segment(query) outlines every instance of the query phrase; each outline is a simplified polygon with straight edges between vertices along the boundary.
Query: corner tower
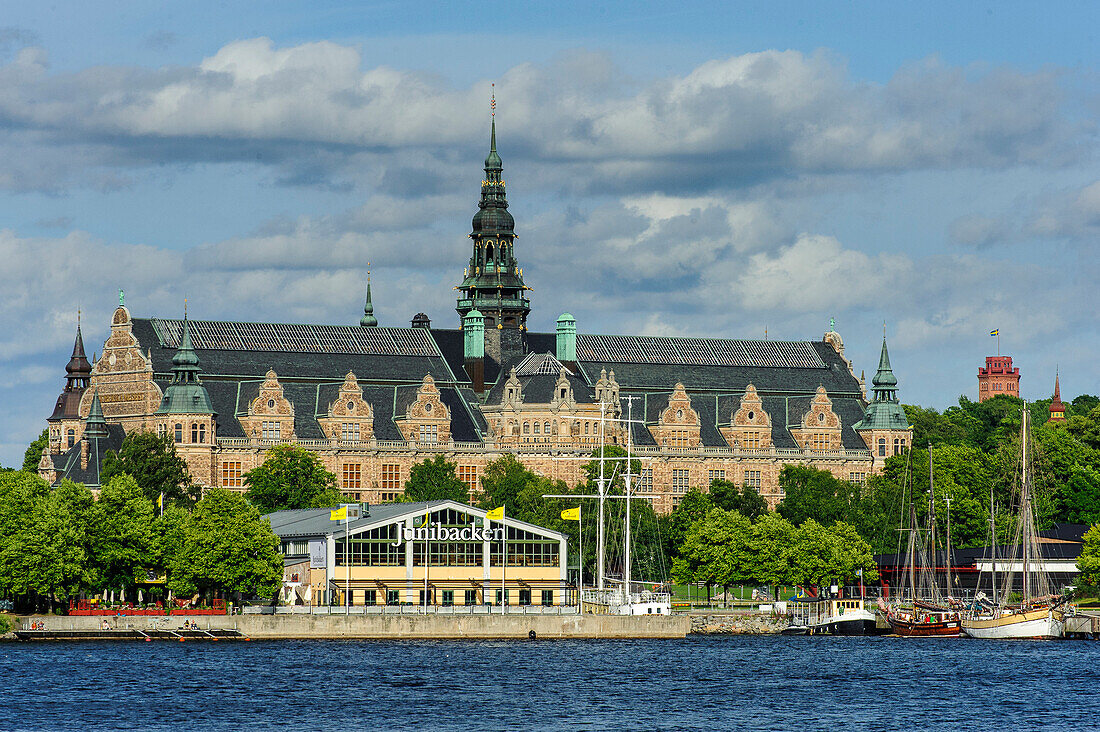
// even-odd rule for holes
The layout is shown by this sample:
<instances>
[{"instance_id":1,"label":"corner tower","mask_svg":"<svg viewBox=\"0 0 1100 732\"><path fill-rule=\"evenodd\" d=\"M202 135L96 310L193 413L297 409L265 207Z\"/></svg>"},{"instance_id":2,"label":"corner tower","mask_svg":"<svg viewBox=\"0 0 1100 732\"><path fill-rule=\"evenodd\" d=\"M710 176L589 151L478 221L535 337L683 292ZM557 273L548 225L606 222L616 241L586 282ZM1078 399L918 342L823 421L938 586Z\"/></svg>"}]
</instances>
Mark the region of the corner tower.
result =
<instances>
[{"instance_id":1,"label":"corner tower","mask_svg":"<svg viewBox=\"0 0 1100 732\"><path fill-rule=\"evenodd\" d=\"M492 117L490 150L485 162L479 209L472 219L472 231L469 236L473 243L473 252L458 289L462 292L455 308L463 321L472 310L480 311L484 319L486 355L502 364L511 358L521 356L525 351L526 320L531 306L525 295L527 289L514 254L514 219L508 211L501 160L496 148L495 95L491 102Z\"/></svg>"},{"instance_id":2,"label":"corner tower","mask_svg":"<svg viewBox=\"0 0 1100 732\"><path fill-rule=\"evenodd\" d=\"M873 471L880 472L888 456L902 454L912 441L912 428L897 395L897 380L892 371L886 340L884 335L877 372L872 380L873 398L866 408L863 419L853 425L853 429L861 436L871 452Z\"/></svg>"}]
</instances>

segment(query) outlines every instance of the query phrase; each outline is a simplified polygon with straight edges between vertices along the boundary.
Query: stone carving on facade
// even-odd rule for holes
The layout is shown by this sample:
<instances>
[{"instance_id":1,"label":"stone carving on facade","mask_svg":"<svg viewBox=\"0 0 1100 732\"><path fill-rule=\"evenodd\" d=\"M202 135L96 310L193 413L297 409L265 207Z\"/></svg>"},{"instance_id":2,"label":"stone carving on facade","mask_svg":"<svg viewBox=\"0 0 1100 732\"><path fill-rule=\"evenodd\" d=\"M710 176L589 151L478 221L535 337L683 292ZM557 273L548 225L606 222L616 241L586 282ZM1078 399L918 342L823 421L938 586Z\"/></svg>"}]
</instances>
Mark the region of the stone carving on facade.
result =
<instances>
[{"instance_id":1,"label":"stone carving on facade","mask_svg":"<svg viewBox=\"0 0 1100 732\"><path fill-rule=\"evenodd\" d=\"M768 450L772 449L772 421L770 415L764 409L762 400L753 384L749 384L741 399L739 407L731 413L729 425L722 426L720 430L728 445L733 449L745 451Z\"/></svg>"},{"instance_id":2,"label":"stone carving on facade","mask_svg":"<svg viewBox=\"0 0 1100 732\"><path fill-rule=\"evenodd\" d=\"M449 409L441 402L439 390L430 374L426 374L416 394L416 398L408 407L404 416L395 420L405 441L432 444L451 442L451 419Z\"/></svg>"},{"instance_id":3,"label":"stone carving on facade","mask_svg":"<svg viewBox=\"0 0 1100 732\"><path fill-rule=\"evenodd\" d=\"M249 402L246 416L239 419L245 433L249 438L273 442L295 440L294 427L294 405L285 397L283 389L274 370L269 369L259 389L259 394Z\"/></svg>"},{"instance_id":4,"label":"stone carving on facade","mask_svg":"<svg viewBox=\"0 0 1100 732\"><path fill-rule=\"evenodd\" d=\"M827 452L841 449L841 421L832 409L832 402L823 386L819 386L811 403L811 407L802 417L800 427L791 429L792 434L801 448L813 452Z\"/></svg>"},{"instance_id":5,"label":"stone carving on facade","mask_svg":"<svg viewBox=\"0 0 1100 732\"><path fill-rule=\"evenodd\" d=\"M691 401L683 384L678 382L669 398L668 406L660 413L658 424L649 428L659 446L681 448L701 446L700 432L701 422L698 414L691 406Z\"/></svg>"},{"instance_id":6,"label":"stone carving on facade","mask_svg":"<svg viewBox=\"0 0 1100 732\"><path fill-rule=\"evenodd\" d=\"M374 417L373 407L363 398L363 391L354 373L349 371L335 400L328 406L326 416L318 420L325 435L333 440L350 443L371 441L374 437L373 421Z\"/></svg>"}]
</instances>

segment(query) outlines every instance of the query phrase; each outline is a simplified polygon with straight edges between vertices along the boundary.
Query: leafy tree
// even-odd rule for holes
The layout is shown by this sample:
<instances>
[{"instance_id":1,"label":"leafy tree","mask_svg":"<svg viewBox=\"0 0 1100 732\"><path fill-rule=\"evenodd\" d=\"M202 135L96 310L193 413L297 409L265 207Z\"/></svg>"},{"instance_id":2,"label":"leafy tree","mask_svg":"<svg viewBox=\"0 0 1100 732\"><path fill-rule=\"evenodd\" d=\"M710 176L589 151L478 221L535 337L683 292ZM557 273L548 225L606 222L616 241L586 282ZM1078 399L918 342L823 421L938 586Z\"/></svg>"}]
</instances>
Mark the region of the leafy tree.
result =
<instances>
[{"instance_id":1,"label":"leafy tree","mask_svg":"<svg viewBox=\"0 0 1100 732\"><path fill-rule=\"evenodd\" d=\"M191 594L217 591L269 598L276 594L281 584L283 565L282 558L278 551L278 539L257 509L238 493L215 488L208 490L179 529L179 548L170 561L168 587L178 594Z\"/></svg>"},{"instance_id":2,"label":"leafy tree","mask_svg":"<svg viewBox=\"0 0 1100 732\"><path fill-rule=\"evenodd\" d=\"M838 521L850 520L859 509L859 490L857 486L837 478L827 471L800 465L786 465L779 475L779 485L785 497L777 507L778 513L797 526L812 518L823 524L828 525Z\"/></svg>"},{"instance_id":3,"label":"leafy tree","mask_svg":"<svg viewBox=\"0 0 1100 732\"><path fill-rule=\"evenodd\" d=\"M714 507L710 496L692 487L683 497L681 501L669 515L664 523L664 531L668 548L668 556L673 557L678 554L692 525L697 521L706 517Z\"/></svg>"},{"instance_id":4,"label":"leafy tree","mask_svg":"<svg viewBox=\"0 0 1100 732\"><path fill-rule=\"evenodd\" d=\"M35 520L37 515L36 506L45 496L49 490L47 483L36 475L18 471L0 474L0 593L29 599L39 588L38 566L38 550L46 540L39 522Z\"/></svg>"},{"instance_id":5,"label":"leafy tree","mask_svg":"<svg viewBox=\"0 0 1100 732\"><path fill-rule=\"evenodd\" d=\"M52 603L54 598L67 599L90 587L94 578L91 562L90 528L94 517L92 493L83 485L64 480L60 484L40 499L35 506L34 522L38 527L42 539L35 552L39 560L37 587L39 594L48 595Z\"/></svg>"},{"instance_id":6,"label":"leafy tree","mask_svg":"<svg viewBox=\"0 0 1100 732\"><path fill-rule=\"evenodd\" d=\"M1058 514L1065 522L1081 524L1100 524L1100 472L1087 465L1076 466L1068 481L1062 486L1058 496Z\"/></svg>"},{"instance_id":7,"label":"leafy tree","mask_svg":"<svg viewBox=\"0 0 1100 732\"><path fill-rule=\"evenodd\" d=\"M751 520L766 513L768 509L767 503L752 486L745 485L742 489L730 481L722 479L713 479L709 491L712 504L716 507L729 511L735 511Z\"/></svg>"},{"instance_id":8,"label":"leafy tree","mask_svg":"<svg viewBox=\"0 0 1100 732\"><path fill-rule=\"evenodd\" d=\"M456 477L456 464L449 462L441 454L432 459L427 459L412 466L409 478L406 482L404 494L402 498L403 502L419 502L441 500L451 500L466 504L469 500L469 490L466 484Z\"/></svg>"},{"instance_id":9,"label":"leafy tree","mask_svg":"<svg viewBox=\"0 0 1100 732\"><path fill-rule=\"evenodd\" d=\"M117 455L111 450L105 454L101 470L101 483L105 484L117 475L126 474L132 476L142 490L146 498L155 503L163 492L166 502L192 504L200 492L192 483L185 461L176 453L175 444L169 436L159 436L152 432L134 431L126 435Z\"/></svg>"},{"instance_id":10,"label":"leafy tree","mask_svg":"<svg viewBox=\"0 0 1100 732\"><path fill-rule=\"evenodd\" d=\"M1094 593L1100 588L1100 524L1092 526L1085 534L1082 551L1076 564L1080 572L1079 583L1085 585Z\"/></svg>"},{"instance_id":11,"label":"leafy tree","mask_svg":"<svg viewBox=\"0 0 1100 732\"><path fill-rule=\"evenodd\" d=\"M268 450L264 463L244 474L244 483L248 487L247 498L261 510L267 512L290 509L318 508L338 505L344 498L336 487L336 477L325 468L316 454L297 445L277 445Z\"/></svg>"},{"instance_id":12,"label":"leafy tree","mask_svg":"<svg viewBox=\"0 0 1100 732\"><path fill-rule=\"evenodd\" d=\"M37 473L39 463L41 459L43 449L48 445L48 429L44 429L36 439L32 441L25 452L22 468L23 471L31 473Z\"/></svg>"},{"instance_id":13,"label":"leafy tree","mask_svg":"<svg viewBox=\"0 0 1100 732\"><path fill-rule=\"evenodd\" d=\"M751 525L748 519L735 512L713 508L701 519L693 523L688 531L678 557L673 560L672 577L681 584L699 583L726 588L733 584L755 581L751 574L751 566L746 563L746 555L749 544Z\"/></svg>"},{"instance_id":14,"label":"leafy tree","mask_svg":"<svg viewBox=\"0 0 1100 732\"><path fill-rule=\"evenodd\" d=\"M796 529L790 522L775 513L766 513L759 517L753 525L749 542L749 556L754 565L752 575L758 583L774 587L778 599L779 586L790 583L793 573L792 558L793 539Z\"/></svg>"},{"instance_id":15,"label":"leafy tree","mask_svg":"<svg viewBox=\"0 0 1100 732\"><path fill-rule=\"evenodd\" d=\"M154 507L134 478L125 473L111 478L103 487L91 511L92 522L89 528L91 553L98 576L96 583L98 587L108 589L120 588L124 592L135 585L137 578L155 563L155 549L153 527Z\"/></svg>"},{"instance_id":16,"label":"leafy tree","mask_svg":"<svg viewBox=\"0 0 1100 732\"><path fill-rule=\"evenodd\" d=\"M532 481L539 477L529 470L511 454L505 454L487 465L481 478L481 486L482 490L478 506L487 509L502 506L512 507L516 506L519 493Z\"/></svg>"},{"instance_id":17,"label":"leafy tree","mask_svg":"<svg viewBox=\"0 0 1100 732\"><path fill-rule=\"evenodd\" d=\"M934 409L905 404L903 408L907 418L914 429L912 444L921 445L931 442L939 443L962 444L968 442L968 432L963 426L943 415Z\"/></svg>"}]
</instances>

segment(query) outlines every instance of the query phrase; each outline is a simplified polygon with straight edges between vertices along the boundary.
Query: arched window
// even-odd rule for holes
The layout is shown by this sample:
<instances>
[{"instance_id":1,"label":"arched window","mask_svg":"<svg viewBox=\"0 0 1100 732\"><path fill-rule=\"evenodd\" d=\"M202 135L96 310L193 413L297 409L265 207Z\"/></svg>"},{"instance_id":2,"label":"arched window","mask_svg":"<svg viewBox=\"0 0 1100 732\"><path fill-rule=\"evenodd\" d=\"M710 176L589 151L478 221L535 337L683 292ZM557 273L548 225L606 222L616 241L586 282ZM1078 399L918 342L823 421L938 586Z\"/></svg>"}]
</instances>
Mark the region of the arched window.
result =
<instances>
[{"instance_id":1,"label":"arched window","mask_svg":"<svg viewBox=\"0 0 1100 732\"><path fill-rule=\"evenodd\" d=\"M183 425L180 423L176 423L174 426L174 441L177 443L183 443Z\"/></svg>"},{"instance_id":2,"label":"arched window","mask_svg":"<svg viewBox=\"0 0 1100 732\"><path fill-rule=\"evenodd\" d=\"M198 443L198 423L192 423L191 428L191 443Z\"/></svg>"},{"instance_id":3,"label":"arched window","mask_svg":"<svg viewBox=\"0 0 1100 732\"><path fill-rule=\"evenodd\" d=\"M71 428L67 430L67 447L73 447L75 443L75 430Z\"/></svg>"},{"instance_id":4,"label":"arched window","mask_svg":"<svg viewBox=\"0 0 1100 732\"><path fill-rule=\"evenodd\" d=\"M200 424L199 427L199 440L198 440L200 444L204 444L206 441L206 424Z\"/></svg>"},{"instance_id":5,"label":"arched window","mask_svg":"<svg viewBox=\"0 0 1100 732\"><path fill-rule=\"evenodd\" d=\"M526 434L530 434L530 425L528 422L524 422L523 425L523 434L528 435Z\"/></svg>"},{"instance_id":6,"label":"arched window","mask_svg":"<svg viewBox=\"0 0 1100 732\"><path fill-rule=\"evenodd\" d=\"M551 431L551 424L548 420L544 424L544 434L550 435Z\"/></svg>"},{"instance_id":7,"label":"arched window","mask_svg":"<svg viewBox=\"0 0 1100 732\"><path fill-rule=\"evenodd\" d=\"M540 425L537 421L533 423L533 433L535 434L539 434L540 430Z\"/></svg>"},{"instance_id":8,"label":"arched window","mask_svg":"<svg viewBox=\"0 0 1100 732\"><path fill-rule=\"evenodd\" d=\"M584 434L587 435L589 434L589 427L590 423L585 421L584 426Z\"/></svg>"},{"instance_id":9,"label":"arched window","mask_svg":"<svg viewBox=\"0 0 1100 732\"><path fill-rule=\"evenodd\" d=\"M493 262L494 256L494 248L491 241L487 243L485 254L486 262L487 266L490 262Z\"/></svg>"},{"instance_id":10,"label":"arched window","mask_svg":"<svg viewBox=\"0 0 1100 732\"><path fill-rule=\"evenodd\" d=\"M879 438L878 443L878 452L879 456L886 456L886 438Z\"/></svg>"}]
</instances>

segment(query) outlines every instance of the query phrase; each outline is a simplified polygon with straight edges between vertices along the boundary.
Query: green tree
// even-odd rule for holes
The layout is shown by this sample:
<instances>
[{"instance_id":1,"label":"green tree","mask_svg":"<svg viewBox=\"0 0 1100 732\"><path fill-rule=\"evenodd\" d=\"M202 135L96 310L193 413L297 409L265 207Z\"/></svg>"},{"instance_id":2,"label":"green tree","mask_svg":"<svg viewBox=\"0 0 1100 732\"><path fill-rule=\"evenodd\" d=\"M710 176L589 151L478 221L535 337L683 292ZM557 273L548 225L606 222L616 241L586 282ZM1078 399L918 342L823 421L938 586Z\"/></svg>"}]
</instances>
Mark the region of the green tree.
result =
<instances>
[{"instance_id":1,"label":"green tree","mask_svg":"<svg viewBox=\"0 0 1100 732\"><path fill-rule=\"evenodd\" d=\"M41 522L36 520L38 515L37 507L50 490L48 484L36 475L20 471L0 473L0 594L12 596L34 605L39 587L40 548L46 540Z\"/></svg>"},{"instance_id":2,"label":"green tree","mask_svg":"<svg viewBox=\"0 0 1100 732\"><path fill-rule=\"evenodd\" d=\"M440 500L451 500L462 503L469 503L469 488L456 476L456 464L449 462L441 454L432 459L427 459L412 466L409 478L406 482L402 501L407 502L422 502Z\"/></svg>"},{"instance_id":3,"label":"green tree","mask_svg":"<svg viewBox=\"0 0 1100 732\"><path fill-rule=\"evenodd\" d=\"M1092 593L1096 593L1100 587L1100 524L1094 525L1085 533L1082 550L1077 563L1077 567L1080 572L1079 583L1086 586Z\"/></svg>"},{"instance_id":4,"label":"green tree","mask_svg":"<svg viewBox=\"0 0 1100 732\"><path fill-rule=\"evenodd\" d=\"M750 542L751 522L736 512L713 508L701 519L693 523L688 531L678 557L672 561L672 577L681 584L703 583L709 587L716 586L727 588L733 584L755 581L751 574L752 566L745 561Z\"/></svg>"},{"instance_id":5,"label":"green tree","mask_svg":"<svg viewBox=\"0 0 1100 732\"><path fill-rule=\"evenodd\" d=\"M711 503L716 507L729 511L735 511L751 520L767 513L768 509L767 503L753 487L746 485L741 489L733 482L722 479L713 479L709 491Z\"/></svg>"},{"instance_id":6,"label":"green tree","mask_svg":"<svg viewBox=\"0 0 1100 732\"><path fill-rule=\"evenodd\" d=\"M93 510L94 502L91 492L84 486L64 479L60 484L38 500L33 521L39 528L41 540L34 552L39 560L37 570L37 593L50 597L51 606L55 599L63 601L90 587L94 578L94 569L91 563L91 550L90 531L95 514Z\"/></svg>"},{"instance_id":7,"label":"green tree","mask_svg":"<svg viewBox=\"0 0 1100 732\"><path fill-rule=\"evenodd\" d=\"M749 557L754 566L751 574L755 577L757 583L771 586L776 594L777 600L780 585L792 584L793 570L792 559L793 541L796 529L791 523L776 513L766 513L758 518L753 525L749 541Z\"/></svg>"},{"instance_id":8,"label":"green tree","mask_svg":"<svg viewBox=\"0 0 1100 732\"><path fill-rule=\"evenodd\" d=\"M344 498L336 487L336 477L325 468L316 454L297 445L278 445L268 450L264 463L244 474L244 483L248 487L247 498L262 511L267 512L281 510L315 508L337 506Z\"/></svg>"},{"instance_id":9,"label":"green tree","mask_svg":"<svg viewBox=\"0 0 1100 732\"><path fill-rule=\"evenodd\" d=\"M801 465L786 465L781 471L778 483L785 497L776 508L782 516L797 526L812 518L825 526L838 521L852 520L859 509L859 488L848 482L840 480L827 471Z\"/></svg>"},{"instance_id":10,"label":"green tree","mask_svg":"<svg viewBox=\"0 0 1100 732\"><path fill-rule=\"evenodd\" d=\"M273 597L281 586L283 566L282 558L278 551L279 540L255 506L237 493L218 488L208 490L179 529L179 548L169 563L168 587L177 593L184 595L222 592L267 598Z\"/></svg>"},{"instance_id":11,"label":"green tree","mask_svg":"<svg viewBox=\"0 0 1100 732\"><path fill-rule=\"evenodd\" d=\"M22 468L23 471L31 473L37 473L43 450L48 444L48 429L44 429L36 439L32 441L25 452Z\"/></svg>"},{"instance_id":12,"label":"green tree","mask_svg":"<svg viewBox=\"0 0 1100 732\"><path fill-rule=\"evenodd\" d=\"M512 507L516 506L519 493L532 481L539 477L529 470L511 454L506 454L487 464L481 478L481 494L477 506L488 509L503 506Z\"/></svg>"},{"instance_id":13,"label":"green tree","mask_svg":"<svg viewBox=\"0 0 1100 732\"><path fill-rule=\"evenodd\" d=\"M674 558L679 552L692 525L707 516L714 507L710 496L692 487L682 498L680 502L668 516L664 524L664 533L667 543L667 555Z\"/></svg>"},{"instance_id":14,"label":"green tree","mask_svg":"<svg viewBox=\"0 0 1100 732\"><path fill-rule=\"evenodd\" d=\"M104 485L117 475L127 474L134 478L148 500L156 503L162 493L166 502L192 504L201 491L193 485L185 462L176 452L175 445L169 436L159 436L152 432L134 431L126 435L117 455L109 450L104 457L100 480Z\"/></svg>"},{"instance_id":15,"label":"green tree","mask_svg":"<svg viewBox=\"0 0 1100 732\"><path fill-rule=\"evenodd\" d=\"M154 507L134 478L126 473L114 477L104 485L91 511L92 522L89 528L92 561L98 575L96 585L103 589L120 589L124 592L133 587L140 576L155 563Z\"/></svg>"},{"instance_id":16,"label":"green tree","mask_svg":"<svg viewBox=\"0 0 1100 732\"><path fill-rule=\"evenodd\" d=\"M1100 472L1087 465L1075 466L1071 476L1061 488L1057 497L1059 517L1066 522L1087 525L1100 524Z\"/></svg>"}]
</instances>

